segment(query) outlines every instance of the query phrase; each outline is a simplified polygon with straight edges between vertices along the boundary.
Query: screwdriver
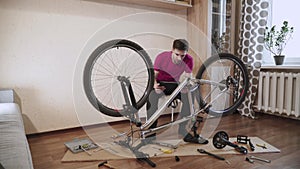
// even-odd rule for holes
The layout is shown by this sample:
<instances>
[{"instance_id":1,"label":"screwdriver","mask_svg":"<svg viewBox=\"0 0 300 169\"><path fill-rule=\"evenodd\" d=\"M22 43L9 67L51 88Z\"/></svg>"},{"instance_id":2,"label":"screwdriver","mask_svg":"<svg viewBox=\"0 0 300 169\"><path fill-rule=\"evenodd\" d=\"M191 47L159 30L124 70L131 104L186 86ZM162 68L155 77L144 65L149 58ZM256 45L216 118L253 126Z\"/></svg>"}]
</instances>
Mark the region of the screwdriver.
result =
<instances>
[{"instance_id":1,"label":"screwdriver","mask_svg":"<svg viewBox=\"0 0 300 169\"><path fill-rule=\"evenodd\" d=\"M165 149L154 147L153 148L157 149L166 154L170 154L173 153L172 149Z\"/></svg>"}]
</instances>

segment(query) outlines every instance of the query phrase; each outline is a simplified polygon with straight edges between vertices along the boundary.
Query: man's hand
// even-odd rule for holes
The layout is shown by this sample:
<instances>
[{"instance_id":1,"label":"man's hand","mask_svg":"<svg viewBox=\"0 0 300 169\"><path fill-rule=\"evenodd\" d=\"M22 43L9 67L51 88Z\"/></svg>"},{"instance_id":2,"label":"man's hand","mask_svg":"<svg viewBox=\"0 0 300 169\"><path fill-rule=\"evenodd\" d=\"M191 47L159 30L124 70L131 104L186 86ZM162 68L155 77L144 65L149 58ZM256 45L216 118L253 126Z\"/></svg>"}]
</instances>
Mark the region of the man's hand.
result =
<instances>
[{"instance_id":1,"label":"man's hand","mask_svg":"<svg viewBox=\"0 0 300 169\"><path fill-rule=\"evenodd\" d=\"M166 89L165 86L160 86L160 84L158 83L154 83L154 88L156 93L159 94L161 93Z\"/></svg>"}]
</instances>

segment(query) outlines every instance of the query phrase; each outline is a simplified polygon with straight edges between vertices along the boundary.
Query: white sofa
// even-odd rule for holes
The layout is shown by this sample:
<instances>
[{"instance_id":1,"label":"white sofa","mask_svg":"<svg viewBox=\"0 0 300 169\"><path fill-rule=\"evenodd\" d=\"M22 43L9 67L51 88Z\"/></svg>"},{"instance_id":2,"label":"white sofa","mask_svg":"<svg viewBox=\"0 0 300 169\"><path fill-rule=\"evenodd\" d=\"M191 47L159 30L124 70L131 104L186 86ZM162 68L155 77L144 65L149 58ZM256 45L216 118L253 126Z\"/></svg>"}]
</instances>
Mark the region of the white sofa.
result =
<instances>
[{"instance_id":1,"label":"white sofa","mask_svg":"<svg viewBox=\"0 0 300 169\"><path fill-rule=\"evenodd\" d=\"M32 159L29 147L26 136L21 112L20 107L16 102L17 98L15 92L12 90L0 90L0 164L1 162L0 168L4 166L4 169L33 169Z\"/></svg>"}]
</instances>

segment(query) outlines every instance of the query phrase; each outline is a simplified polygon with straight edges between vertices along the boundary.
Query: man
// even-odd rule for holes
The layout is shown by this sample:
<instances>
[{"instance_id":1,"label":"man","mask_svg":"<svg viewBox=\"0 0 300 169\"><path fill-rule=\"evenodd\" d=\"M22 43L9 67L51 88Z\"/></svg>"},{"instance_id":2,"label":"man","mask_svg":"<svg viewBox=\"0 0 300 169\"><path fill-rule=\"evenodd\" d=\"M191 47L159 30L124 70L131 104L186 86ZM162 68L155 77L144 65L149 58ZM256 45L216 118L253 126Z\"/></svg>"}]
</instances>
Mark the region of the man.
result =
<instances>
[{"instance_id":1,"label":"man","mask_svg":"<svg viewBox=\"0 0 300 169\"><path fill-rule=\"evenodd\" d=\"M154 65L155 80L154 85L154 91L151 92L147 103L147 117L149 118L155 113L158 108L158 104L159 98L165 95L170 95L175 89L178 85L180 77L184 72L184 77L191 77L192 73L193 65L194 65L192 56L187 53L189 46L188 42L184 39L177 39L173 41L172 50L163 52L158 55L155 60ZM184 137L184 141L191 142L195 142L205 144L207 143L207 140L200 138L194 138L186 129L187 121L179 124L178 133ZM180 115L182 117L188 116L190 113L190 107L188 101L187 93L181 92L177 97L181 99L182 103L182 107ZM153 128L157 126L157 120L149 127ZM155 134L150 136L151 137L155 138Z\"/></svg>"}]
</instances>

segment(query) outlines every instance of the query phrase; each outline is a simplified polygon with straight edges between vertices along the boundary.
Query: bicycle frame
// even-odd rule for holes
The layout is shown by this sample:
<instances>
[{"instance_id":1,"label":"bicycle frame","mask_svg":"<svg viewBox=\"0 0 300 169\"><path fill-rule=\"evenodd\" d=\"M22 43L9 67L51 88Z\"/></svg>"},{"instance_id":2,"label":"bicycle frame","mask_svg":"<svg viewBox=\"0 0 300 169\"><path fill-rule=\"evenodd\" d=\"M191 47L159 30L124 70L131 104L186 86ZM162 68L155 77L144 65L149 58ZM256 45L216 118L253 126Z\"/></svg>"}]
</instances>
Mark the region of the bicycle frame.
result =
<instances>
[{"instance_id":1,"label":"bicycle frame","mask_svg":"<svg viewBox=\"0 0 300 169\"><path fill-rule=\"evenodd\" d=\"M159 132L174 125L190 120L203 111L215 100L223 93L227 90L226 85L226 84L209 81L201 79L196 79L186 78L183 82L179 84L179 85L173 92L170 96L156 112L140 127L141 133L141 137L144 138L147 136L151 135L151 134ZM188 102L190 106L190 115L182 118L178 120L172 121L170 123L153 128L149 129L150 126L163 114L165 110L182 90L189 85L191 80L199 84L209 83L219 87L224 87L224 88L216 98L196 112L194 106L194 104L192 98L192 90L189 89L187 93L188 95Z\"/></svg>"},{"instance_id":2,"label":"bicycle frame","mask_svg":"<svg viewBox=\"0 0 300 169\"><path fill-rule=\"evenodd\" d=\"M149 128L162 114L165 110L171 103L179 93L188 83L190 79L191 78L186 78L183 82L179 84L179 85L173 92L170 96L163 104L141 127L141 135L143 138L154 133L158 132L158 131L176 124L189 120L191 118L187 119L183 118L179 120L174 121L168 124L149 129ZM188 102L191 103L192 100L191 95L191 91L188 91ZM192 112L194 112L194 108L193 104L190 104L190 110Z\"/></svg>"}]
</instances>

